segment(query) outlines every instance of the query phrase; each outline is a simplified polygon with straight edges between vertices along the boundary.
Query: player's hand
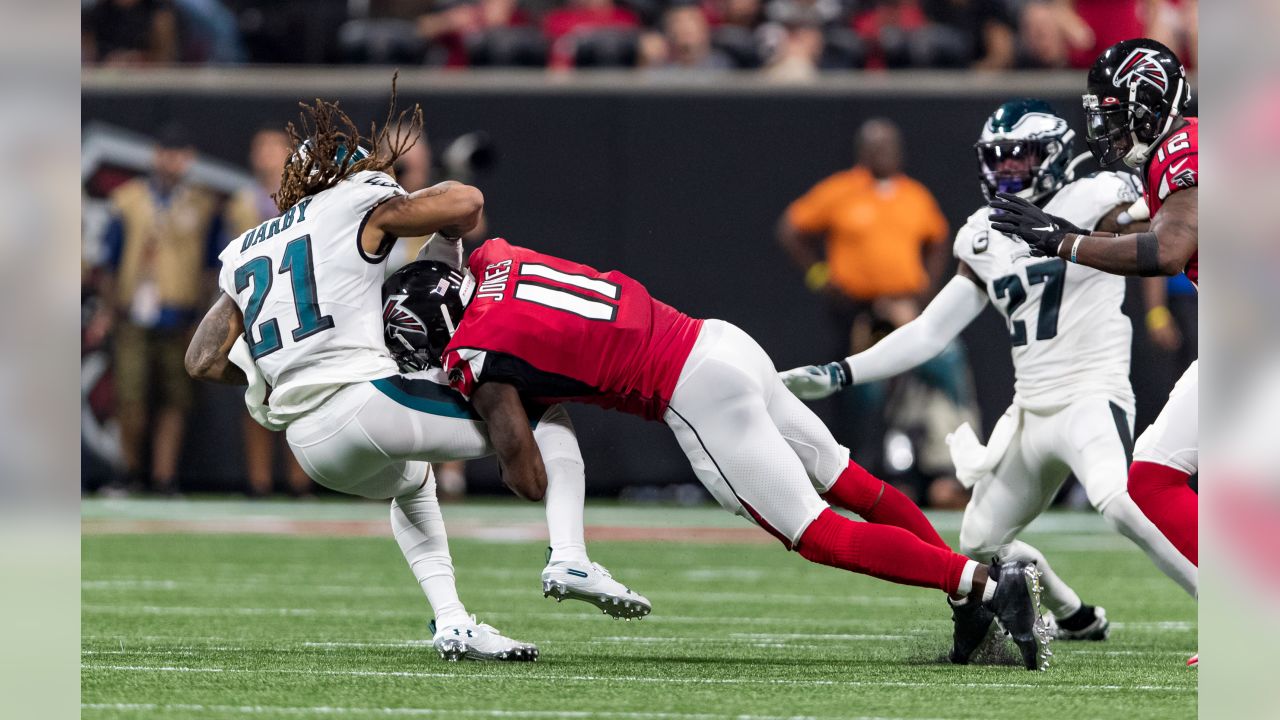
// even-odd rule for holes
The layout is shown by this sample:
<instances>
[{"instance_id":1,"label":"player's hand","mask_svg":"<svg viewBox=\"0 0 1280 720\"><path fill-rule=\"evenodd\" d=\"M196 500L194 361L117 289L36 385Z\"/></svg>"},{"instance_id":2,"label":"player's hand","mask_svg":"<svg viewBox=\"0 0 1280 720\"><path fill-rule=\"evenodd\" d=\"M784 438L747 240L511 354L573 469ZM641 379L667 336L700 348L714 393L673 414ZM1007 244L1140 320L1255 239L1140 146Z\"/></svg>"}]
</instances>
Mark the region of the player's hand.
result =
<instances>
[{"instance_id":1,"label":"player's hand","mask_svg":"<svg viewBox=\"0 0 1280 720\"><path fill-rule=\"evenodd\" d=\"M802 400L814 400L826 398L851 384L852 378L846 362L842 361L819 366L805 366L781 372L779 376L788 389Z\"/></svg>"},{"instance_id":2,"label":"player's hand","mask_svg":"<svg viewBox=\"0 0 1280 720\"><path fill-rule=\"evenodd\" d=\"M992 212L989 216L992 229L1010 236L1020 238L1029 245L1033 256L1043 256L1058 257L1062 242L1068 234L1089 235L1088 231L1082 229L1059 217L1046 213L1030 201L1008 193L998 193L996 198L989 203Z\"/></svg>"}]
</instances>

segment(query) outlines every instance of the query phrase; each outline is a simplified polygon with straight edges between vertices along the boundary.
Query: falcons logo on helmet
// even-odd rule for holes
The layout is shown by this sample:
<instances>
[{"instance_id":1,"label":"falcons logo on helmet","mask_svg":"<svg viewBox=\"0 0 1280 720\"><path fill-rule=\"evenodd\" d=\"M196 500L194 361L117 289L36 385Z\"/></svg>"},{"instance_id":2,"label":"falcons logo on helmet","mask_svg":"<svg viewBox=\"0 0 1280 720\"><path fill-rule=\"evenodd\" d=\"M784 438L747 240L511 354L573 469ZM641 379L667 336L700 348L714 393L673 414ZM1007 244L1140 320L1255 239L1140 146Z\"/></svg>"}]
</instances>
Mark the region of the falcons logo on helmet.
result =
<instances>
[{"instance_id":1,"label":"falcons logo on helmet","mask_svg":"<svg viewBox=\"0 0 1280 720\"><path fill-rule=\"evenodd\" d=\"M1150 48L1135 48L1116 72L1113 78L1113 84L1117 87L1128 87L1133 81L1146 82L1152 85L1162 94L1168 90L1170 81L1165 68L1155 59L1159 54L1158 50Z\"/></svg>"},{"instance_id":2,"label":"falcons logo on helmet","mask_svg":"<svg viewBox=\"0 0 1280 720\"><path fill-rule=\"evenodd\" d=\"M419 333L425 335L426 331L425 325L419 316L404 306L403 301L409 296L402 294L388 296L384 304L383 319L385 325L394 327L400 330Z\"/></svg>"}]
</instances>

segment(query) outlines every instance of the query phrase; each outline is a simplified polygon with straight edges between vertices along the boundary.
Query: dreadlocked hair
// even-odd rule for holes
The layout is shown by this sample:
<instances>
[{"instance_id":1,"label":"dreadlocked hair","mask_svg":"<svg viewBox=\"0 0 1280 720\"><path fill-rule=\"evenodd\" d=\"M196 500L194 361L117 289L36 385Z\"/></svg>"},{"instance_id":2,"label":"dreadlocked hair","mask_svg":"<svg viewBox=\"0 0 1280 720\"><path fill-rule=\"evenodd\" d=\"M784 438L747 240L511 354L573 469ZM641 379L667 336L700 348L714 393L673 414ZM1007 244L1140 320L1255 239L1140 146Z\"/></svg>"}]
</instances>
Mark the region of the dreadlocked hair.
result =
<instances>
[{"instance_id":1,"label":"dreadlocked hair","mask_svg":"<svg viewBox=\"0 0 1280 720\"><path fill-rule=\"evenodd\" d=\"M410 109L397 112L396 73L393 77L390 103L386 119L381 128L375 123L371 123L368 137L361 135L356 125L337 103L317 98L313 104L299 103L302 109L297 126L291 121L286 129L291 146L299 150L309 141L307 152L295 151L284 166L280 188L272 197L281 213L292 207L304 198L328 189L349 176L366 170L385 171L416 143L423 130L423 111L417 103ZM369 151L369 157L357 158L356 147L363 147Z\"/></svg>"}]
</instances>

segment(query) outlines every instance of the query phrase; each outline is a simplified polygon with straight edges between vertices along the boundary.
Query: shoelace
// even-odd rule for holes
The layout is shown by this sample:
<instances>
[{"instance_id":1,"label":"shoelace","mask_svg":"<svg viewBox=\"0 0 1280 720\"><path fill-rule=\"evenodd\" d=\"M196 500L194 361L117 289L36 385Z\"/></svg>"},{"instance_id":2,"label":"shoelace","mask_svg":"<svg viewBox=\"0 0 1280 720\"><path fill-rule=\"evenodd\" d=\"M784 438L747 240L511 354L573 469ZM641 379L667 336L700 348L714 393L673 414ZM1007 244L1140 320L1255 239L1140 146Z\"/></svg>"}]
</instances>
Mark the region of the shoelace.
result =
<instances>
[{"instance_id":1,"label":"shoelace","mask_svg":"<svg viewBox=\"0 0 1280 720\"><path fill-rule=\"evenodd\" d=\"M592 562L591 567L596 571L605 577L612 579L611 573L601 565L595 562Z\"/></svg>"}]
</instances>

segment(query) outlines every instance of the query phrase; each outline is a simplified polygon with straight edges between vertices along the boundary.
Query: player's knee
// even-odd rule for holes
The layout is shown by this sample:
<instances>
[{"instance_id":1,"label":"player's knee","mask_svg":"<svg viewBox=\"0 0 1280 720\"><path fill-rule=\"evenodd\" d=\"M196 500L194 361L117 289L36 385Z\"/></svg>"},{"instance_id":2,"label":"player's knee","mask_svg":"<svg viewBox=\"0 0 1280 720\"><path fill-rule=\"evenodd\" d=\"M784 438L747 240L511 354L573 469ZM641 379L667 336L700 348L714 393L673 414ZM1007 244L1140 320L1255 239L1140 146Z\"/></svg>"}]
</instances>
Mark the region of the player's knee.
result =
<instances>
[{"instance_id":1,"label":"player's knee","mask_svg":"<svg viewBox=\"0 0 1280 720\"><path fill-rule=\"evenodd\" d=\"M1127 485L1128 492L1132 499L1139 505L1169 488L1186 481L1186 474L1178 470L1154 463L1141 461L1135 461L1130 468Z\"/></svg>"}]
</instances>

